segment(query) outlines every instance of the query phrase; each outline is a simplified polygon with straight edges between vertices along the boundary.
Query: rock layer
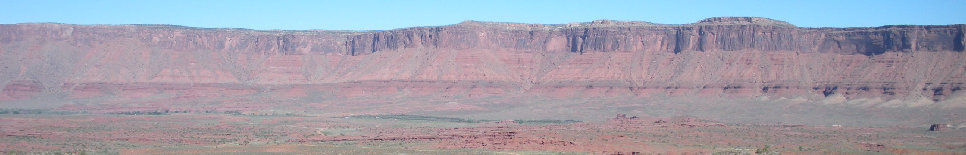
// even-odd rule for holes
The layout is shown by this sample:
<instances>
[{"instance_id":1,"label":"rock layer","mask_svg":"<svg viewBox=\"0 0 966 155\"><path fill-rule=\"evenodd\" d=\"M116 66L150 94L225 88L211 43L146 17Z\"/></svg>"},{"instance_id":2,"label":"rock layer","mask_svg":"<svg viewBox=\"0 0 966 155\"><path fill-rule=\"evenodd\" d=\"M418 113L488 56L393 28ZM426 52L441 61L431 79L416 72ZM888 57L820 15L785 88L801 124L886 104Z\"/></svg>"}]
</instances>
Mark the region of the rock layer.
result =
<instances>
[{"instance_id":1,"label":"rock layer","mask_svg":"<svg viewBox=\"0 0 966 155\"><path fill-rule=\"evenodd\" d=\"M864 28L800 28L782 21L750 17L718 17L684 25L665 25L651 23L601 20L585 23L547 25L467 21L459 24L435 27L420 27L381 31L260 31L241 29L210 29L163 25L78 25L43 23L0 25L0 86L4 86L0 99L13 100L43 96L75 96L109 91L104 89L76 86L90 84L124 84L139 83L272 85L311 84L347 84L362 81L410 81L456 83L470 83L475 89L479 84L496 83L504 93L523 92L564 96L644 95L649 94L731 94L745 96L770 95L780 96L809 94L884 97L916 95L941 100L949 95L959 93L966 82L965 25L911 25ZM460 88L468 84L453 84Z\"/></svg>"}]
</instances>

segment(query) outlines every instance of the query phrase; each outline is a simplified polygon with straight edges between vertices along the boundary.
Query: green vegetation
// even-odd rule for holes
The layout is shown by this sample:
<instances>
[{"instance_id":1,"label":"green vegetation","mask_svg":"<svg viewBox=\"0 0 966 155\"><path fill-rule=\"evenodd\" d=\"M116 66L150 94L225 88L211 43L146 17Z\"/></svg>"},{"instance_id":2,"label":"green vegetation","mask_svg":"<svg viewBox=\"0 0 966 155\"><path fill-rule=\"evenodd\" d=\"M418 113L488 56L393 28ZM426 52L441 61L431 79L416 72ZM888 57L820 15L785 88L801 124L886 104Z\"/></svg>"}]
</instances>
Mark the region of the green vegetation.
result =
<instances>
[{"instance_id":1,"label":"green vegetation","mask_svg":"<svg viewBox=\"0 0 966 155\"><path fill-rule=\"evenodd\" d=\"M236 110L232 111L224 111L225 114L238 115L243 115L240 111Z\"/></svg>"},{"instance_id":2,"label":"green vegetation","mask_svg":"<svg viewBox=\"0 0 966 155\"><path fill-rule=\"evenodd\" d=\"M173 110L175 111L169 110L157 110L155 111L138 111L118 112L108 113L108 114L129 115L166 115L174 113L189 113L192 111L186 110L181 111ZM233 115L244 115L241 111L237 110L229 111L224 111L220 112L215 110L206 110L202 112L209 114L220 113L221 113Z\"/></svg>"},{"instance_id":3,"label":"green vegetation","mask_svg":"<svg viewBox=\"0 0 966 155\"><path fill-rule=\"evenodd\" d=\"M360 134L360 133L359 129L353 128L341 128L339 129L327 129L323 131L321 131L323 135L328 136L341 136L352 135L356 135Z\"/></svg>"},{"instance_id":4,"label":"green vegetation","mask_svg":"<svg viewBox=\"0 0 966 155\"><path fill-rule=\"evenodd\" d=\"M190 112L186 110L184 111L178 111L164 110L162 111L159 110L155 111L136 111L124 112L120 112L108 113L110 114L129 115L167 115L171 113L186 113Z\"/></svg>"},{"instance_id":5,"label":"green vegetation","mask_svg":"<svg viewBox=\"0 0 966 155\"><path fill-rule=\"evenodd\" d=\"M737 150L728 150L724 151L720 151L712 153L712 155L746 155L750 154L750 153Z\"/></svg>"},{"instance_id":6,"label":"green vegetation","mask_svg":"<svg viewBox=\"0 0 966 155\"><path fill-rule=\"evenodd\" d=\"M51 114L60 115L75 114L79 112L56 111L52 111L44 109L0 109L0 114Z\"/></svg>"},{"instance_id":7,"label":"green vegetation","mask_svg":"<svg viewBox=\"0 0 966 155\"><path fill-rule=\"evenodd\" d=\"M0 153L0 154L13 155L84 155L91 154L86 151L80 150L76 151L64 152L26 152L16 151L4 152ZM95 154L117 154L115 153L101 152L99 153L92 153Z\"/></svg>"},{"instance_id":8,"label":"green vegetation","mask_svg":"<svg viewBox=\"0 0 966 155\"><path fill-rule=\"evenodd\" d=\"M412 115L361 115L357 116L345 117L348 118L371 119L390 119L395 120L418 121L435 121L442 122L463 123L472 123L491 122L496 120L481 120L463 119L459 118L441 117L430 116Z\"/></svg>"},{"instance_id":9,"label":"green vegetation","mask_svg":"<svg viewBox=\"0 0 966 155\"><path fill-rule=\"evenodd\" d=\"M770 152L770 147L769 145L765 145L764 147L756 149L755 153L758 154L765 154Z\"/></svg>"},{"instance_id":10,"label":"green vegetation","mask_svg":"<svg viewBox=\"0 0 966 155\"><path fill-rule=\"evenodd\" d=\"M551 124L564 124L577 123L582 121L570 120L548 120L544 119L546 120L514 120L516 123L521 124L530 124L534 125Z\"/></svg>"},{"instance_id":11,"label":"green vegetation","mask_svg":"<svg viewBox=\"0 0 966 155\"><path fill-rule=\"evenodd\" d=\"M431 121L438 122L461 123L474 123L491 122L495 122L499 120L485 120L465 119L461 118L441 117L433 116L411 115L401 115L364 115L345 117L347 118L370 119L389 119L394 120L417 121ZM571 120L556 120L544 119L542 120L514 120L515 123L522 124L540 125L544 124L563 124L576 123L581 121Z\"/></svg>"}]
</instances>

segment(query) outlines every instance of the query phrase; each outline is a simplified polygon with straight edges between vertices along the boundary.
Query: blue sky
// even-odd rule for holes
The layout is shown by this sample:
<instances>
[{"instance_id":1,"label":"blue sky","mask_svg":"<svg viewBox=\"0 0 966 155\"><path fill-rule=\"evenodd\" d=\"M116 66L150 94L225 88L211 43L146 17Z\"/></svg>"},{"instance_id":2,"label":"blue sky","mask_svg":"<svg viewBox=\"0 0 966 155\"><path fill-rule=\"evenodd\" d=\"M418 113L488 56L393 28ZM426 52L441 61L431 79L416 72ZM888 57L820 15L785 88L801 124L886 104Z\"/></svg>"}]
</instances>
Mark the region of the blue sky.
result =
<instances>
[{"instance_id":1,"label":"blue sky","mask_svg":"<svg viewBox=\"0 0 966 155\"><path fill-rule=\"evenodd\" d=\"M754 16L783 20L802 27L858 27L907 24L929 25L966 24L966 0L769 0L677 0L655 1L648 0L624 1L516 0L470 1L444 0L385 1L379 0L307 1L285 0L261 1L203 0L166 0L162 1L118 0L74 0L68 1L32 0L7 0L0 5L0 24L8 24L30 22L51 22L75 24L167 24L213 28L227 27L266 30L274 29L293 30L319 29L334 30L383 30L416 26L433 26L454 24L466 20L553 24L590 21L600 19L644 21L667 24L681 24L692 23L704 18L723 16Z\"/></svg>"}]
</instances>

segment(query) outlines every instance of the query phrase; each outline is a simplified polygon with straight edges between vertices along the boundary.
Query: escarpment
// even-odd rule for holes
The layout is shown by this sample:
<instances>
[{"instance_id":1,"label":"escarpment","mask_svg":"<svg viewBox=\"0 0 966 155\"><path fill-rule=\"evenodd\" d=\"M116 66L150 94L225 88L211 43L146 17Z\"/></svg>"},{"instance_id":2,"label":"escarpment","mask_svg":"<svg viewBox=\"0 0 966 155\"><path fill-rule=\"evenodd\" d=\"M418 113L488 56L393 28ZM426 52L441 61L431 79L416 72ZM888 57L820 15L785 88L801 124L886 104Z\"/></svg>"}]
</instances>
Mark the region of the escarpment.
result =
<instances>
[{"instance_id":1,"label":"escarpment","mask_svg":"<svg viewBox=\"0 0 966 155\"><path fill-rule=\"evenodd\" d=\"M681 52L696 51L701 52L750 50L757 51L780 51L830 53L872 55L888 52L931 51L963 51L963 25L919 26L887 26L872 28L800 28L784 24L771 24L779 21L749 22L745 24L713 20L717 17L697 23L688 25L622 24L622 21L598 21L590 23L566 25L495 24L467 22L460 24L440 27L403 29L379 32L351 37L347 43L348 53L369 53L400 48L427 47L453 49L473 48L478 49L504 49L534 51L604 52L623 51L654 52Z\"/></svg>"},{"instance_id":2,"label":"escarpment","mask_svg":"<svg viewBox=\"0 0 966 155\"><path fill-rule=\"evenodd\" d=\"M455 82L454 86L478 88L473 83L491 83L500 90L489 94L523 92L539 94L574 95L720 94L746 96L844 95L849 96L889 97L914 95L930 97L937 101L961 92L966 82L966 66L964 52L966 25L905 25L864 28L800 28L785 22L755 17L718 17L683 25L667 25L644 22L600 20L586 23L556 24L529 24L468 21L453 25L433 27L419 27L380 31L269 31L198 28L164 25L78 25L43 23L0 25L0 86L4 86L1 99L14 100L46 95L74 96L89 92L108 92L107 88L79 87L88 84L146 84L229 84L252 85L338 84L369 81L386 81Z\"/></svg>"}]
</instances>

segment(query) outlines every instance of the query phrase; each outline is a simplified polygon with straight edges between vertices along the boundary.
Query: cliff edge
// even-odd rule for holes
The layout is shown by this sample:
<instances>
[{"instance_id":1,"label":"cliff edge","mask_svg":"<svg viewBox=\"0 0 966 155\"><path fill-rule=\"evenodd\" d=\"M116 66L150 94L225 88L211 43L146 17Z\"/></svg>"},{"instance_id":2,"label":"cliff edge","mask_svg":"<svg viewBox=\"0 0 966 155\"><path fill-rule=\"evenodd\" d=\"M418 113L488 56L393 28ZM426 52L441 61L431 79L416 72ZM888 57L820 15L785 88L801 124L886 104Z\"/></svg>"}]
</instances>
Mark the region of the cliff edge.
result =
<instances>
[{"instance_id":1,"label":"cliff edge","mask_svg":"<svg viewBox=\"0 0 966 155\"><path fill-rule=\"evenodd\" d=\"M754 17L715 17L689 24L673 25L634 21L600 20L582 23L558 24L531 24L467 21L454 25L406 28L381 31L264 31L241 29L197 28L167 25L78 25L47 23L0 25L0 85L6 100L29 98L38 94L72 96L84 91L104 92L100 89L79 90L77 84L188 83L260 85L295 84L325 84L367 81L423 81L504 83L513 87L508 92L552 93L561 88L583 91L607 88L607 92L632 95L659 94L730 94L746 96L788 96L809 94L882 97L909 96L926 96L938 101L951 94L959 93L966 82L966 67L964 51L966 25L908 25L854 28L801 28L783 21Z\"/></svg>"}]
</instances>

